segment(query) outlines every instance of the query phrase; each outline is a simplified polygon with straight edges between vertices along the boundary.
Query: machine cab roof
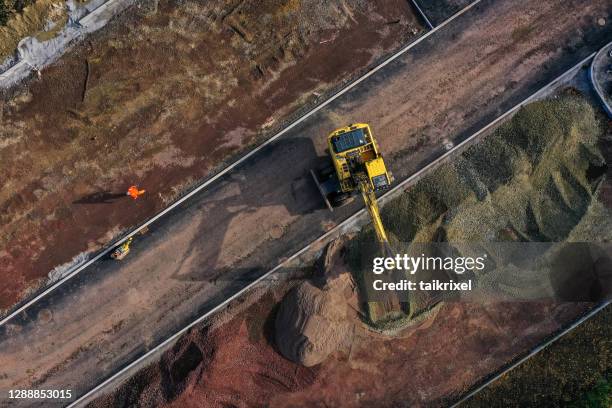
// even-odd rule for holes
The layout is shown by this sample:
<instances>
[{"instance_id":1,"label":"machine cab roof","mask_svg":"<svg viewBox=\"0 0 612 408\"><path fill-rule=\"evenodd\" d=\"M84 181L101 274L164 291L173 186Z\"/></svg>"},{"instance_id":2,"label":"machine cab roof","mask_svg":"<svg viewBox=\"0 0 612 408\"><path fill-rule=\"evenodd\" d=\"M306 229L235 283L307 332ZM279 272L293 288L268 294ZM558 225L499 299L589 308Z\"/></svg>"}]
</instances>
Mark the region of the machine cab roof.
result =
<instances>
[{"instance_id":1,"label":"machine cab roof","mask_svg":"<svg viewBox=\"0 0 612 408\"><path fill-rule=\"evenodd\" d=\"M330 141L334 151L334 153L340 153L356 148L366 145L368 141L367 127L358 128L340 133L335 132L331 137Z\"/></svg>"}]
</instances>

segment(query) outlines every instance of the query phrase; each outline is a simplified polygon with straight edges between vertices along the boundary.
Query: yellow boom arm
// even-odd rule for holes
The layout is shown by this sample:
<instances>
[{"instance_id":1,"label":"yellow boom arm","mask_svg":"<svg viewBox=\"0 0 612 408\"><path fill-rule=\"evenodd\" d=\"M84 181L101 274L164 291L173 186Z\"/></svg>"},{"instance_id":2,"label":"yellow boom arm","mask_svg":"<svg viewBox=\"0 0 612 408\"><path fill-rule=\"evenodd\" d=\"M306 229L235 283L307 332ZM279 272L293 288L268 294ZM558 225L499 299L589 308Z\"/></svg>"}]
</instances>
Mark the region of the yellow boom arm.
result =
<instances>
[{"instance_id":1,"label":"yellow boom arm","mask_svg":"<svg viewBox=\"0 0 612 408\"><path fill-rule=\"evenodd\" d=\"M380 243L384 246L388 245L388 239L381 219L376 197L375 193L363 183L359 186L367 209L370 215L374 228L376 235Z\"/></svg>"},{"instance_id":2,"label":"yellow boom arm","mask_svg":"<svg viewBox=\"0 0 612 408\"><path fill-rule=\"evenodd\" d=\"M383 158L369 126L364 123L357 123L338 129L328 135L328 148L335 171L332 176L321 176L321 182L314 172L311 173L327 205L330 209L344 205L358 189L361 193L366 207L371 218L378 241L385 252L391 252L388 238L381 219L375 192L389 188L393 180L391 173L387 171Z\"/></svg>"}]
</instances>

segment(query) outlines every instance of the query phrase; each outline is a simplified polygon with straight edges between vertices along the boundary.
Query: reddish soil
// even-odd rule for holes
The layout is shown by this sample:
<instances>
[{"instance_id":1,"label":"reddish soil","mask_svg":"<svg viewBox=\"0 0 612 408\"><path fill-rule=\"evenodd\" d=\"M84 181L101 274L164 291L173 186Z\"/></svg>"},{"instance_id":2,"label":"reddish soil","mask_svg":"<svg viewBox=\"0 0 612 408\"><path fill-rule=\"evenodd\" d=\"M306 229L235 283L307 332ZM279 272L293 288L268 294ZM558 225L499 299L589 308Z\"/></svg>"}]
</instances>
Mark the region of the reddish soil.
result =
<instances>
[{"instance_id":1,"label":"reddish soil","mask_svg":"<svg viewBox=\"0 0 612 408\"><path fill-rule=\"evenodd\" d=\"M406 1L309 2L249 1L174 2L161 0L156 12L132 9L42 73L42 78L13 94L2 103L0 138L0 248L0 309L10 307L34 287L44 283L50 270L71 260L79 252L97 250L124 229L137 224L156 213L184 191L250 145L262 139L317 100L420 33L422 29ZM148 190L144 197L135 202L122 195L133 182Z\"/></svg>"},{"instance_id":2,"label":"reddish soil","mask_svg":"<svg viewBox=\"0 0 612 408\"><path fill-rule=\"evenodd\" d=\"M271 399L276 393L289 391L295 392L308 386L316 380L318 370L300 367L281 357L264 337L264 331L271 331L270 320L266 320L271 302L264 302L253 305L251 319L234 319L214 330L204 329L192 332L183 339L170 351L163 355L161 364L143 370L128 382L125 389L108 398L95 402L94 405L111 406L125 406L128 401L155 406L174 400L183 392L187 394L198 393L196 398L181 398L175 401L175 406L256 406ZM203 383L208 385L204 388L200 387ZM130 388L129 394L124 393Z\"/></svg>"},{"instance_id":3,"label":"reddish soil","mask_svg":"<svg viewBox=\"0 0 612 408\"><path fill-rule=\"evenodd\" d=\"M338 401L351 403L359 397L363 405L380 396L380 401L398 401L400 397L408 404L416 398L433 401L457 389L461 390L481 376L487 374L567 321L574 313L562 314L563 307L556 308L543 305L493 305L486 310L467 305L452 305L433 320L431 333L416 329L410 337L386 342L367 337L350 352L340 353L321 365L318 371L299 371L295 366L285 362L273 353L273 346L266 339L264 322L269 320L274 302L268 298L249 312L214 330L195 330L159 363L130 380L130 385L100 403L110 404L113 399L134 401L141 399L142 404L171 401L178 405L186 402L190 395L195 395L194 404L198 402L205 406L208 400L213 405L226 395L243 397L242 393L250 390L241 382L251 377L252 392L261 397L260 405L286 405L295 400L304 403L318 396L307 394L319 392L322 398L334 404ZM490 120L474 113L489 109L503 109L500 98L508 104L513 100L500 97L509 94L523 97L540 83L552 75L542 67L553 64L559 69L576 61L577 55L565 55L569 38L585 38L591 26L592 16L599 16L607 6L606 1L598 1L587 7L577 0L567 9L560 7L567 2L555 0L548 2L523 1L516 5L505 2L494 2L495 6L467 26L459 26L434 43L434 38L426 41L438 46L430 52L428 48L421 47L422 58L410 56L410 70L404 70L402 75L397 75L384 87L375 88L377 93L373 95L369 88L359 91L368 95L368 103L356 103L355 109L342 108L327 112L328 116L336 115L344 124L350 116L369 119L377 118L381 135L387 135L383 141L389 148L384 151L401 151L407 163L412 157L407 151L421 132L431 134L431 146L438 146L440 139L472 126L482 126L481 122ZM160 203L149 194L158 192L146 184L142 185L150 191L145 200L128 203L135 208L130 214L125 213L125 206L117 203L103 204L99 202L106 198L112 200L112 193L123 191L133 179L132 174L141 174L153 180L160 171L165 177L186 175L187 170L180 166L193 167L192 157L181 149L175 157L173 136L180 133L193 142L201 129L207 131L223 121L225 116L201 118L193 113L210 100L198 93L213 88L216 82L209 78L203 86L198 82L201 76L193 76L194 69L205 63L204 59L194 59L192 70L166 88L166 81L155 80L158 72L148 73L160 64L159 57L149 65L136 49L128 48L126 52L124 41L134 27L122 28L128 35L111 38L104 49L111 55L120 55L125 59L132 53L145 68L135 72L136 80L129 76L130 70L112 71L112 63L104 66L108 69L97 74L93 69L85 100L89 107L69 113L67 120L58 114L49 116L71 124L92 122L91 128L78 132L97 132L93 140L86 137L81 140L86 144L107 136L96 129L112 130L113 123L130 132L118 134L112 133L108 143L116 148L104 152L106 160L99 169L78 162L78 154L68 154L69 159L58 159L58 163L76 163L71 167L64 165L61 176L44 180L47 186L58 185L55 193L42 191L57 198L60 193L73 191L59 183L77 176L90 183L81 185L82 190L77 201L94 203L75 208L72 197L65 202L69 215L65 219L66 230L79 233L81 228L77 222L85 219L90 224L93 217L106 217L100 224L121 226L120 222L133 222L132 215L141 216ZM191 257L187 262L192 269L200 266L196 263L218 249L217 243L222 241L211 239L212 233L224 234L214 230L218 227L192 221L191 229L210 233L199 236L198 241L185 238L184 234L167 234L166 249L152 246L145 252L148 258L139 258L138 262L123 264L120 272L106 275L109 279L98 285L84 279L87 289L93 291L101 287L106 290L99 291L93 296L87 296L90 292L83 290L62 298L60 305L51 305L56 321L43 326L31 313L26 317L35 331L21 331L26 341L9 333L6 349L18 350L7 355L23 364L13 363L8 368L18 374L3 376L6 382L20 381L25 377L23 384L32 384L30 376L47 375L46 371L31 371L30 366L46 364L56 369L46 384L59 383L64 377L59 374L70 374L71 380L63 383L77 384L83 378L90 378L97 369L111 371L112 365L125 356L117 346L125 340L126 349L143 340L141 328L146 325L146 333L165 333L159 322L165 323L177 316L185 316L184 308L193 312L193 304L184 300L198 291L183 288L188 285L177 279L172 268L166 267L173 258L182 259L182 253L191 254L192 247L186 243L195 243L204 249L205 254ZM285 213L284 206L272 216L267 208L247 216L245 211L239 215L247 221L233 223L231 234L239 237L223 247L224 252L234 253L233 248L243 248L245 242L262 253L258 247L250 242L260 238L254 233L240 233L244 231L267 228L263 221L272 220L290 223L293 218ZM19 126L39 126L31 139L17 139L21 146L34 146L37 135L42 134L40 120L47 117L39 112L40 121L14 122L11 132L19 132ZM154 124L144 120L132 122L148 112L148 97L154 100L152 109L161 104L161 112ZM145 153L155 156L153 170L148 167L149 161L133 157L135 148L145 143L153 150ZM260 378L281 380L277 396L272 396L256 388L256 384L271 385ZM406 376L412 376L419 381L430 381L427 385L433 392L428 394L415 386L406 384ZM535 30L520 31L525 41L516 43L510 34L519 25L531 26L533 20ZM258 137L238 127L230 129L235 131L226 133L230 144L244 133L250 138ZM24 160L20 167L25 170L21 176L25 178L31 173L28 166L47 165L46 161ZM245 114L249 111L247 102L262 102L259 95L246 94L240 101ZM242 37L249 37L242 26L237 26L228 34L240 44ZM143 88L132 85L142 78L147 85L163 87L139 96ZM122 331L119 336L107 330L103 336L96 333L107 322ZM61 64L73 63L72 68L85 67L84 60L71 57ZM223 114L238 114L230 99L224 106ZM98 190L90 191L99 185L110 185L109 196L100 195ZM73 315L69 332L75 335L66 336L66 320L59 317ZM34 220L20 231L30 228L36 231L36 212L26 219ZM197 390L210 393L211 400L197 399ZM51 243L77 236L62 235L57 238L44 238ZM104 108L96 115L89 113L85 116L79 115L99 106ZM206 152L203 157L217 157L226 150ZM299 69L310 61L302 58L300 63L286 69ZM73 359L67 364L57 356L68 353ZM56 70L62 69L62 64L46 72L43 81ZM74 362L73 352L85 363L79 367ZM144 336L147 348L152 345L152 336ZM48 320L49 311L42 310L41 320ZM149 47L149 58L155 58L155 47ZM205 158L195 157L194 163L206 164ZM210 382L215 388L205 388L214 372L217 376ZM0 169L0 173L16 171L17 167ZM161 37L169 35L173 30L161 29ZM78 242L61 242L67 246L73 245L78 250ZM107 61L92 58L90 64L98 64ZM513 92L513 88L525 86L524 92ZM238 124L245 123L252 119L245 115ZM266 193L277 193L271 186L266 186ZM239 190L240 199L232 201L239 205L244 198ZM201 139L209 140L210 133L204 132ZM114 101L125 97L125 103L114 103ZM190 151L205 150L195 145ZM48 358L31 358L34 353ZM493 357L483 359L483 352L487 353ZM98 232L101 236L107 229L99 228ZM185 59L189 60L193 55L184 53ZM55 103L62 104L61 98L54 98ZM48 128L53 129L53 122L49 120ZM199 216L207 215L205 211L198 211ZM124 315L132 320L123 323ZM39 154L38 158L55 156ZM126 168L132 173L120 174ZM218 205L222 207L225 203L221 198ZM174 86L183 82L190 86ZM114 169L115 173L106 173L107 169ZM16 111L10 115L19 115L19 106ZM247 51L250 43L246 41L244 45ZM385 391L386 381L391 392ZM156 34L155 30L149 30L147 34ZM331 122L321 124L321 130ZM261 197L253 192L249 197ZM142 265L143 259L147 259L148 265ZM176 58L169 49L169 57ZM359 13L353 15L359 22ZM500 30L491 30L492 24ZM31 104L25 98L25 107ZM317 129L312 123L308 129ZM172 193L168 187L163 193ZM342 367L348 360L352 364ZM214 243L204 244L204 239ZM149 297L150 293L162 295ZM224 195L222 190L215 197ZM41 195L41 202L48 199ZM264 71L270 75L276 71ZM117 163L127 164L119 168ZM90 226L82 230L88 233ZM221 61L213 56L210 60ZM336 48L339 56L342 49ZM155 100L154 95L163 95ZM454 365L455 360L463 365ZM224 83L229 87L232 81ZM170 100L170 106L163 105ZM189 147L185 141L184 150ZM165 277L172 274L172 280ZM127 61L122 59L124 68ZM466 112L465 106L472 107ZM76 208L80 213L71 212ZM288 166L278 166L284 170ZM76 173L71 168L80 169ZM311 135L319 132L309 131ZM171 65L170 58L166 65ZM128 296L122 297L129 290ZM207 170L197 169L203 173Z\"/></svg>"},{"instance_id":4,"label":"reddish soil","mask_svg":"<svg viewBox=\"0 0 612 408\"><path fill-rule=\"evenodd\" d=\"M517 303L478 305L457 303L445 305L437 314L397 338L389 340L361 329L351 349L338 352L320 365L307 369L285 359L277 353L272 343L275 306L287 288L277 288L272 295L268 294L236 317L214 328L199 328L186 336L157 363L141 371L112 393L93 402L92 407L129 406L210 407L367 406L439 406L455 398L485 376L540 342L548 335L586 310L587 304L573 304Z\"/></svg>"}]
</instances>

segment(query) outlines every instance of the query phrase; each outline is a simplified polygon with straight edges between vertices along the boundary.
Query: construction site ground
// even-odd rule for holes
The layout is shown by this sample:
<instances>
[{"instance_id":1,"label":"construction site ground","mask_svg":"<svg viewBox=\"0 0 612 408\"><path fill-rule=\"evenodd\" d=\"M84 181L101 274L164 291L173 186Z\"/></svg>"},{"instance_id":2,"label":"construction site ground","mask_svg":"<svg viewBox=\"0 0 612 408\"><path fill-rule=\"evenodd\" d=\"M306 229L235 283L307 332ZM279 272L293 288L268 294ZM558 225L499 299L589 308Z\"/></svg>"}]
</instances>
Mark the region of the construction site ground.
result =
<instances>
[{"instance_id":1,"label":"construction site ground","mask_svg":"<svg viewBox=\"0 0 612 408\"><path fill-rule=\"evenodd\" d=\"M374 62L421 34L423 29L405 0L365 2L267 2L264 8L256 1L214 1L205 3L160 1L155 12L150 2L133 8L63 57L58 63L42 72L42 79L34 80L0 103L0 186L0 281L0 309L9 307L38 285L46 283L48 272L82 252L96 250L126 228L138 224L162 209L183 191L286 122L294 114L315 104L317 100L366 70ZM136 183L148 190L148 195L134 203L124 196L127 187Z\"/></svg>"},{"instance_id":2,"label":"construction site ground","mask_svg":"<svg viewBox=\"0 0 612 408\"><path fill-rule=\"evenodd\" d=\"M0 352L6 363L0 376L0 388L51 388L71 383L77 395L83 392L240 287L356 210L355 206L331 214L322 209L317 193L307 173L324 155L323 134L337 126L358 120L372 123L384 151L398 152L388 157L389 166L401 181L441 151L444 143L461 140L603 45L610 34L610 25L598 26L597 19L610 19L610 8L606 1L596 1L586 6L579 1L572 2L523 0L518 2L484 1L263 150L157 224L148 235L138 239L130 256L123 265L104 260L86 270L2 329ZM577 311L542 306L543 316L576 315ZM519 327L510 341L536 342L539 335L529 336ZM452 318L451 309L439 317L449 324L467 324L465 320ZM521 325L519 321L508 321L508 310L498 313L506 325ZM548 333L560 325L554 317L548 327ZM132 203L142 208L153 205L144 201ZM220 341L231 347L231 337ZM123 207L115 203L118 217ZM463 337L464 329L453 326ZM205 148L194 142L193 149Z\"/></svg>"},{"instance_id":3,"label":"construction site ground","mask_svg":"<svg viewBox=\"0 0 612 408\"><path fill-rule=\"evenodd\" d=\"M504 376L470 400L464 405L469 408L490 407L499 404L510 407L539 406L566 406L572 404L585 407L599 406L587 399L588 395L598 388L603 383L610 384L610 372L612 368L612 349L610 345L612 337L612 306L608 306L597 315L542 352ZM608 391L607 395L608 401L612 398Z\"/></svg>"},{"instance_id":4,"label":"construction site ground","mask_svg":"<svg viewBox=\"0 0 612 408\"><path fill-rule=\"evenodd\" d=\"M375 333L356 329L351 347L342 348L321 364L309 369L293 363L281 356L275 343L276 317L281 299L302 280L263 284L250 294L234 300L226 311L193 328L155 362L128 377L117 388L107 387L106 393L88 406L102 408L120 405L188 407L205 406L329 406L434 407L450 405L468 391L526 354L588 311L594 304L583 303L539 301L523 302L447 303L393 339ZM569 343L563 339L510 373L492 388L468 402L467 406L532 406L560 406L579 399L576 390L589 390L609 371L608 332L606 324L610 316L609 306L569 337ZM589 87L587 69L582 68L559 87L539 96L553 101L578 91L593 108L605 126L605 115L598 105L597 97ZM599 189L598 199L608 210L612 211L612 167L607 167L607 176ZM612 161L612 128L608 123L599 144L606 162ZM310 272L306 269L298 275L308 278Z\"/></svg>"},{"instance_id":5,"label":"construction site ground","mask_svg":"<svg viewBox=\"0 0 612 408\"><path fill-rule=\"evenodd\" d=\"M308 406L349 407L375 406L380 407L435 407L446 406L480 380L542 341L551 333L560 329L562 324L578 317L588 307L574 304L558 305L543 303L521 302L495 303L486 305L458 303L445 305L426 321L402 334L401 338L390 339L371 335L355 338L351 349L338 351L324 362L312 368L306 368L291 362L280 355L273 342L274 317L277 306L287 288L277 289L223 325L195 329L185 336L156 362L138 373L109 394L103 395L88 406L101 408L121 406L221 407L231 405L249 407L285 407Z\"/></svg>"}]
</instances>

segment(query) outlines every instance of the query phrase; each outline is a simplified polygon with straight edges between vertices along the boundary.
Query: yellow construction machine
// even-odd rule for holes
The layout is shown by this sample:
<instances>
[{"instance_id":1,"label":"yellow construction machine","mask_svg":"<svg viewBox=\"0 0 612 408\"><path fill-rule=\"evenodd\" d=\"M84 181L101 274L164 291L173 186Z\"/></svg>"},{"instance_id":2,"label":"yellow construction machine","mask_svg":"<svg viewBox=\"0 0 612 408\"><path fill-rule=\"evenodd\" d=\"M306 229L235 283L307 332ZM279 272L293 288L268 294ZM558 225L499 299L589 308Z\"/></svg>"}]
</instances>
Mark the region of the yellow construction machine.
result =
<instances>
[{"instance_id":1,"label":"yellow construction machine","mask_svg":"<svg viewBox=\"0 0 612 408\"><path fill-rule=\"evenodd\" d=\"M129 254L130 250L130 246L134 238L130 236L125 242L115 248L113 252L111 254L111 258L115 259L116 260L121 260L123 259Z\"/></svg>"},{"instance_id":2,"label":"yellow construction machine","mask_svg":"<svg viewBox=\"0 0 612 408\"><path fill-rule=\"evenodd\" d=\"M125 258L129 254L131 249L131 245L134 239L134 235L128 237L126 241L119 245L115 247L113 251L110 256L116 260L121 260ZM148 226L144 226L139 229L137 233L141 235L145 234L149 231Z\"/></svg>"},{"instance_id":3,"label":"yellow construction machine","mask_svg":"<svg viewBox=\"0 0 612 408\"><path fill-rule=\"evenodd\" d=\"M360 192L371 217L376 235L384 251L390 251L388 239L381 219L377 202L376 192L389 188L393 180L392 174L388 172L376 141L368 124L358 123L337 129L328 135L328 147L331 158L331 163L316 171L311 170L311 174L329 209L333 211L333 208L347 204Z\"/></svg>"}]
</instances>

